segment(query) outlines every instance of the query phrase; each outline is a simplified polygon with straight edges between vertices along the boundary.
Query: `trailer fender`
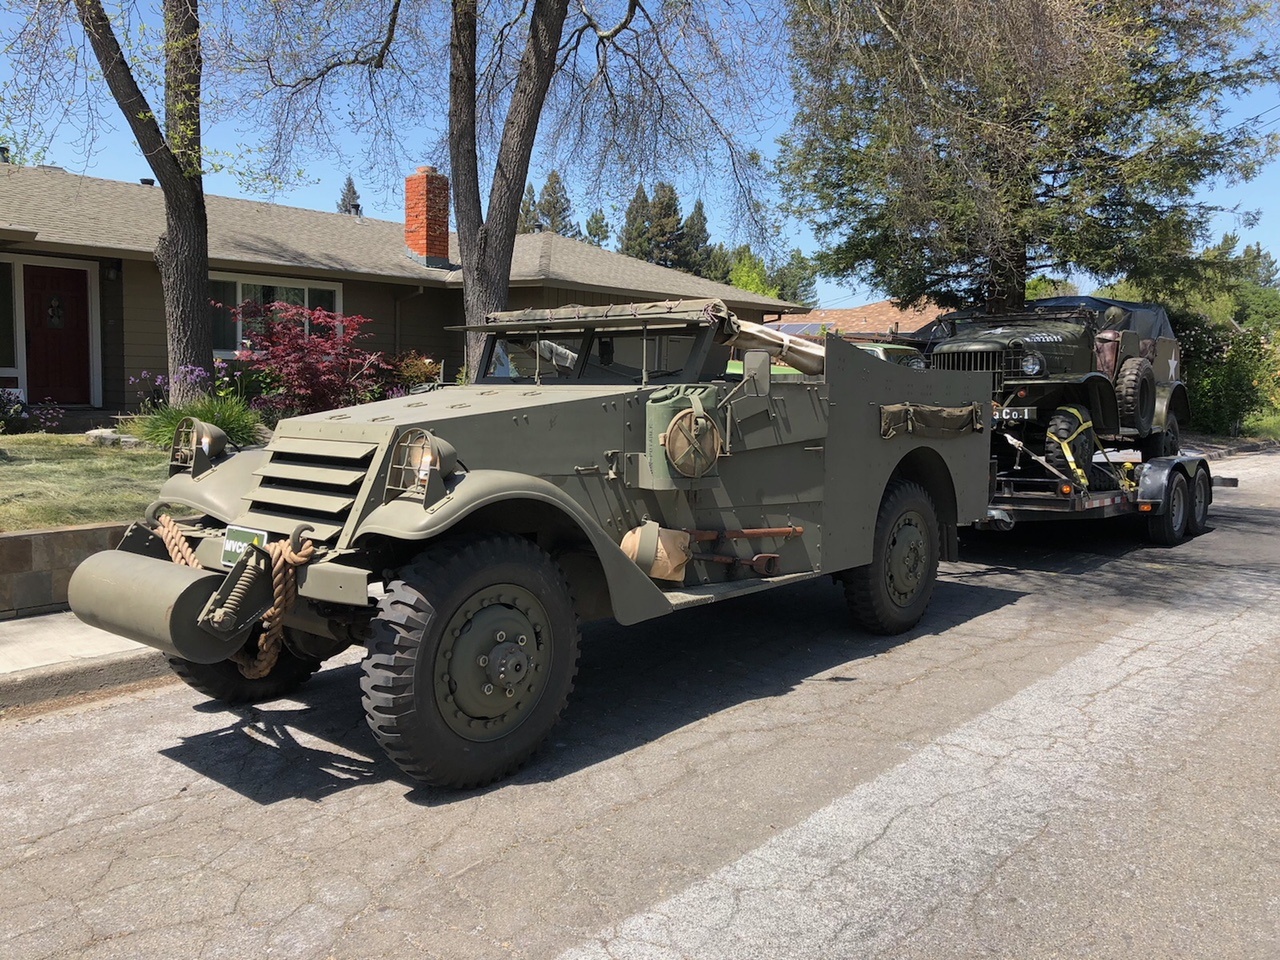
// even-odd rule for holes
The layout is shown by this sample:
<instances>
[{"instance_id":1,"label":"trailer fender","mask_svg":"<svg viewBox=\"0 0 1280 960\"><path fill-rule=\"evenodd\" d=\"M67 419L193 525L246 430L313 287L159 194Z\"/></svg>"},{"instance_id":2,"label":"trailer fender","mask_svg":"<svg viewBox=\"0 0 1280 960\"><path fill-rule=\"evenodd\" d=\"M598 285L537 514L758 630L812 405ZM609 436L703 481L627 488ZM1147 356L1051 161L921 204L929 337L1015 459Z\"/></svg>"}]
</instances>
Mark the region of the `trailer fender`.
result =
<instances>
[{"instance_id":1,"label":"trailer fender","mask_svg":"<svg viewBox=\"0 0 1280 960\"><path fill-rule=\"evenodd\" d=\"M557 486L544 479L510 471L476 469L451 480L446 497L426 507L418 500L396 499L373 509L356 530L356 539L376 534L395 540L426 540L441 536L466 519L486 511L510 514L501 507L528 505L543 512L550 508L561 525L573 525L590 545L606 584L613 617L622 624L632 624L672 612L671 603L650 579L619 548L614 541L579 504ZM514 514L528 511L516 508ZM528 533L523 529L509 532Z\"/></svg>"},{"instance_id":2,"label":"trailer fender","mask_svg":"<svg viewBox=\"0 0 1280 960\"><path fill-rule=\"evenodd\" d=\"M1207 461L1199 457L1168 457L1154 459L1145 463L1138 477L1138 503L1143 504L1152 504L1152 509L1143 512L1159 515L1166 511L1168 504L1168 488L1173 473L1181 473L1190 484L1199 469L1209 470ZM1212 485L1210 485L1210 502L1212 502Z\"/></svg>"}]
</instances>

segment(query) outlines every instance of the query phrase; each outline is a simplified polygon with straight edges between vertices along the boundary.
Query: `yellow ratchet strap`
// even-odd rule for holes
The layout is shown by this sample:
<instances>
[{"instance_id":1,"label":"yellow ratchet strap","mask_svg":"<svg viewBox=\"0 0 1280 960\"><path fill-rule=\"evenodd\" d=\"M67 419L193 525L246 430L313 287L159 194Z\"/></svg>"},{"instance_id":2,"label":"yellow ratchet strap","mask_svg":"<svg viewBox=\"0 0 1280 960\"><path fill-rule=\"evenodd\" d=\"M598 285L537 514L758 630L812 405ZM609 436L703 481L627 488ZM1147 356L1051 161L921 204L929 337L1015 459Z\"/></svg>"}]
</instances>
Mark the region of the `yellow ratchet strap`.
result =
<instances>
[{"instance_id":1,"label":"yellow ratchet strap","mask_svg":"<svg viewBox=\"0 0 1280 960\"><path fill-rule=\"evenodd\" d=\"M1081 422L1080 427L1065 439L1053 437L1061 446L1065 457L1072 473L1083 488L1088 489L1088 480L1085 471L1077 464L1070 448L1070 443L1087 430L1092 430L1092 423L1088 416L1088 412L1082 408L1072 405L1058 407L1058 411L1067 411L1076 416Z\"/></svg>"}]
</instances>

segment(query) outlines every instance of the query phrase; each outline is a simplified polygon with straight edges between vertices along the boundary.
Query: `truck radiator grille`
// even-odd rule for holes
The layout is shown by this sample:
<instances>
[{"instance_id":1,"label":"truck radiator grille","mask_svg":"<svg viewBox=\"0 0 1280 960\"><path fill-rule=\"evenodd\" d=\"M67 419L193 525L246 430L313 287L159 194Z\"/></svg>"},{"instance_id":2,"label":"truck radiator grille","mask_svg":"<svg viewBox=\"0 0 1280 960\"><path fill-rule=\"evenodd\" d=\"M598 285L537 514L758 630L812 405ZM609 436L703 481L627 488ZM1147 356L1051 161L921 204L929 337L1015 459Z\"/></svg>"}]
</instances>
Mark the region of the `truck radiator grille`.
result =
<instances>
[{"instance_id":1,"label":"truck radiator grille","mask_svg":"<svg viewBox=\"0 0 1280 960\"><path fill-rule=\"evenodd\" d=\"M1008 376L1016 376L1020 373L1022 360L1021 351L1016 349L957 352L934 352L931 357L931 366L936 369L952 371L990 373L994 375L994 392L1002 391L1004 378Z\"/></svg>"},{"instance_id":2,"label":"truck radiator grille","mask_svg":"<svg viewBox=\"0 0 1280 960\"><path fill-rule=\"evenodd\" d=\"M277 438L268 446L272 458L255 472L259 484L245 496L250 507L241 524L287 535L303 522L313 526L312 540L333 542L343 530L369 469L378 444L354 442L303 440L292 438Z\"/></svg>"}]
</instances>

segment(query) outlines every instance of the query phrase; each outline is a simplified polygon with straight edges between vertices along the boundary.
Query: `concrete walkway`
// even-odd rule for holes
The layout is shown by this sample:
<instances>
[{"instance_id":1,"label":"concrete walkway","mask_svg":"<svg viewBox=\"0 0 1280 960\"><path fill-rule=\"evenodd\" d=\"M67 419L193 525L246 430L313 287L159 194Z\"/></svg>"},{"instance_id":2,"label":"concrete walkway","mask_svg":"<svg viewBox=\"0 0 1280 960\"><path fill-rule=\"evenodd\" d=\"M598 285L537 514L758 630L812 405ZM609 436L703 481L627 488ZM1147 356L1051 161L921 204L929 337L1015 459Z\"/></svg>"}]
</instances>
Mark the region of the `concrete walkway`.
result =
<instances>
[{"instance_id":1,"label":"concrete walkway","mask_svg":"<svg viewBox=\"0 0 1280 960\"><path fill-rule=\"evenodd\" d=\"M0 711L56 698L108 688L165 674L168 669L164 656L160 652L82 623L69 611L0 622Z\"/></svg>"}]
</instances>

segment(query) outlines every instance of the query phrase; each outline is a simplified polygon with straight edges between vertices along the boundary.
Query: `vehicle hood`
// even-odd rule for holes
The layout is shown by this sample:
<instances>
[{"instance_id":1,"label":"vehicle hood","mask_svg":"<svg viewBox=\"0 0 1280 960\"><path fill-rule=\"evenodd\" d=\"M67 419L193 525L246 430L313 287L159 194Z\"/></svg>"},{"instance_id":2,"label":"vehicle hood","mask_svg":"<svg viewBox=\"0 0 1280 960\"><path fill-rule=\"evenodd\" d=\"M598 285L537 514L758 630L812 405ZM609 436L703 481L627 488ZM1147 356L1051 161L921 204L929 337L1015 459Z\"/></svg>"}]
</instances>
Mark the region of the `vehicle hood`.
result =
<instances>
[{"instance_id":1,"label":"vehicle hood","mask_svg":"<svg viewBox=\"0 0 1280 960\"><path fill-rule=\"evenodd\" d=\"M281 423L309 428L319 424L380 425L396 426L439 423L470 418L479 415L530 410L561 404L575 404L585 400L601 400L631 396L640 398L656 389L651 386L580 384L523 384L484 384L445 387L429 392L369 403L292 418Z\"/></svg>"},{"instance_id":2,"label":"vehicle hood","mask_svg":"<svg viewBox=\"0 0 1280 960\"><path fill-rule=\"evenodd\" d=\"M1086 328L1077 322L1047 321L1014 321L1002 324L994 323L978 328L963 328L953 336L934 347L934 353L945 353L1003 349L1017 340L1037 350L1056 343L1076 344L1088 336Z\"/></svg>"}]
</instances>

